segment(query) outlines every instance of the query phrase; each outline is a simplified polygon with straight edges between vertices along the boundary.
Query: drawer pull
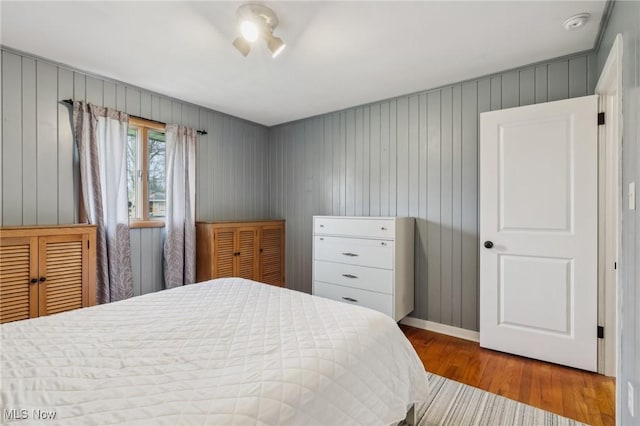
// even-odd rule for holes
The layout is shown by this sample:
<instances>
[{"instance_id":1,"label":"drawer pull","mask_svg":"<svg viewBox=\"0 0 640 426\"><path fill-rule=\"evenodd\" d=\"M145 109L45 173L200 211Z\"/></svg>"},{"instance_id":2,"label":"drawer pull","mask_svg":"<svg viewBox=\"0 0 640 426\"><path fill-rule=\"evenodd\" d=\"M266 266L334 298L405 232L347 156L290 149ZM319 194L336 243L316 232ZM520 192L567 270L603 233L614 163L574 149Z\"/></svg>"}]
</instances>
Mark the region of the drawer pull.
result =
<instances>
[{"instance_id":1,"label":"drawer pull","mask_svg":"<svg viewBox=\"0 0 640 426\"><path fill-rule=\"evenodd\" d=\"M358 301L359 300L348 297L343 297L341 298L347 301L352 302L353 302L357 303Z\"/></svg>"},{"instance_id":2,"label":"drawer pull","mask_svg":"<svg viewBox=\"0 0 640 426\"><path fill-rule=\"evenodd\" d=\"M383 246L386 246L387 245L386 242L381 242L382 247Z\"/></svg>"},{"instance_id":3,"label":"drawer pull","mask_svg":"<svg viewBox=\"0 0 640 426\"><path fill-rule=\"evenodd\" d=\"M356 257L359 255L354 253L348 252L346 253L342 253L343 255L351 257Z\"/></svg>"},{"instance_id":4,"label":"drawer pull","mask_svg":"<svg viewBox=\"0 0 640 426\"><path fill-rule=\"evenodd\" d=\"M355 278L359 278L357 276L350 274L342 274L343 277L355 279Z\"/></svg>"},{"instance_id":5,"label":"drawer pull","mask_svg":"<svg viewBox=\"0 0 640 426\"><path fill-rule=\"evenodd\" d=\"M388 229L385 227L381 227L382 232L383 231L386 231Z\"/></svg>"},{"instance_id":6,"label":"drawer pull","mask_svg":"<svg viewBox=\"0 0 640 426\"><path fill-rule=\"evenodd\" d=\"M319 225L320 228L324 228L324 225L322 224Z\"/></svg>"}]
</instances>

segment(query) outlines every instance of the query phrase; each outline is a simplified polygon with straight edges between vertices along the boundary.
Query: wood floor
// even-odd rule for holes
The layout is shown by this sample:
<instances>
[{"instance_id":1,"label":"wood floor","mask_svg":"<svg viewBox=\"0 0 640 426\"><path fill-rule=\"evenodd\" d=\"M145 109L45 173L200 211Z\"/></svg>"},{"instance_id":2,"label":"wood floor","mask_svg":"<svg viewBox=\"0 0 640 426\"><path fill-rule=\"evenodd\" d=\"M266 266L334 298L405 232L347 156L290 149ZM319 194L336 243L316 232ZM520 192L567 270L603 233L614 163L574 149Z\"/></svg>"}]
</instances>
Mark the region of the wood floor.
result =
<instances>
[{"instance_id":1,"label":"wood floor","mask_svg":"<svg viewBox=\"0 0 640 426\"><path fill-rule=\"evenodd\" d=\"M598 374L480 348L478 343L402 325L402 329L415 348L427 371L570 418L592 425L615 425L615 380Z\"/></svg>"}]
</instances>

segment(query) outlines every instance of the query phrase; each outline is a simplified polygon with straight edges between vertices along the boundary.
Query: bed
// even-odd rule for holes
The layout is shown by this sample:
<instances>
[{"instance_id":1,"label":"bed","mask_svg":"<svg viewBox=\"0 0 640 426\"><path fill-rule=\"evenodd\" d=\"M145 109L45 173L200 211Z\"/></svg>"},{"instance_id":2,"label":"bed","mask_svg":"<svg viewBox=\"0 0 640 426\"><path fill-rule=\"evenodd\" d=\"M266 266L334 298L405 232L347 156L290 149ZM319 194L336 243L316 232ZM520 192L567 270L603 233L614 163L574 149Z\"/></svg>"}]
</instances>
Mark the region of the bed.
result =
<instances>
[{"instance_id":1,"label":"bed","mask_svg":"<svg viewBox=\"0 0 640 426\"><path fill-rule=\"evenodd\" d=\"M301 425L396 424L402 420L413 403L425 400L428 391L425 370L416 353L392 319L372 310L237 278L225 278L140 296L128 300L25 321L1 325L1 400L4 420L23 416L22 424L38 420L37 416L49 416L48 424L148 424Z\"/></svg>"}]
</instances>

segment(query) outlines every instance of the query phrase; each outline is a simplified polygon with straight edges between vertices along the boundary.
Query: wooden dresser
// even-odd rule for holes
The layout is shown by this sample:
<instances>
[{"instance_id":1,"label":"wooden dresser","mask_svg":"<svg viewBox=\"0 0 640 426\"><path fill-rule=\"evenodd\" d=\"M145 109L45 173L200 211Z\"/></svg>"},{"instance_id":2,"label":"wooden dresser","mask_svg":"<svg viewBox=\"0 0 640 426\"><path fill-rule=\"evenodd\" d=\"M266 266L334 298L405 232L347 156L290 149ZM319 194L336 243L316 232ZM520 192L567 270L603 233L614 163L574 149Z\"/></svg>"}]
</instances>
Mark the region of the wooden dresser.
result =
<instances>
[{"instance_id":1,"label":"wooden dresser","mask_svg":"<svg viewBox=\"0 0 640 426\"><path fill-rule=\"evenodd\" d=\"M224 221L196 222L196 280L199 282L221 277L240 277L283 287L285 283L284 259L285 255L285 220L262 220L260 221Z\"/></svg>"},{"instance_id":2,"label":"wooden dresser","mask_svg":"<svg viewBox=\"0 0 640 426\"><path fill-rule=\"evenodd\" d=\"M315 216L313 222L313 294L343 302L367 307L384 313L398 321L414 310L414 219L394 217L349 217Z\"/></svg>"},{"instance_id":3,"label":"wooden dresser","mask_svg":"<svg viewBox=\"0 0 640 426\"><path fill-rule=\"evenodd\" d=\"M92 225L67 225L65 226L43 226L0 228L0 323L32 318L94 305L96 301L96 259L95 250L96 228Z\"/></svg>"}]
</instances>

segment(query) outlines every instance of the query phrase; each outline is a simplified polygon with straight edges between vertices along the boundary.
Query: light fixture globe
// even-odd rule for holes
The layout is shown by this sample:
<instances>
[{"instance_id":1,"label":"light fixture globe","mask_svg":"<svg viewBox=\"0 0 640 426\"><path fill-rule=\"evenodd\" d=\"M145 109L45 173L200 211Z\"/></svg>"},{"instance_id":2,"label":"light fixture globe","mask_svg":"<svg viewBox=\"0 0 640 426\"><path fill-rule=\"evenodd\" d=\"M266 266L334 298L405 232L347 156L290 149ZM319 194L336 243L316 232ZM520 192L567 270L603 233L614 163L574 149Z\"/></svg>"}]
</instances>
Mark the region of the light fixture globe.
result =
<instances>
[{"instance_id":1,"label":"light fixture globe","mask_svg":"<svg viewBox=\"0 0 640 426\"><path fill-rule=\"evenodd\" d=\"M235 48L245 57L247 56L251 49L251 45L250 44L245 38L241 37L237 37L232 43Z\"/></svg>"},{"instance_id":2,"label":"light fixture globe","mask_svg":"<svg viewBox=\"0 0 640 426\"><path fill-rule=\"evenodd\" d=\"M272 35L274 34L270 33L265 36L268 48L272 54L272 58L276 57L285 50L286 45L281 38Z\"/></svg>"},{"instance_id":3,"label":"light fixture globe","mask_svg":"<svg viewBox=\"0 0 640 426\"><path fill-rule=\"evenodd\" d=\"M250 43L255 42L260 37L264 38L273 58L279 55L284 49L286 45L282 39L273 35L274 29L278 26L279 22L278 18L274 12L269 8L263 5L250 3L240 6L237 11L237 15L241 37L236 38L232 43L241 54L246 57L251 49Z\"/></svg>"},{"instance_id":4,"label":"light fixture globe","mask_svg":"<svg viewBox=\"0 0 640 426\"><path fill-rule=\"evenodd\" d=\"M258 27L254 21L248 20L243 20L240 24L240 31L244 39L249 42L254 42L257 40L259 33Z\"/></svg>"}]
</instances>

